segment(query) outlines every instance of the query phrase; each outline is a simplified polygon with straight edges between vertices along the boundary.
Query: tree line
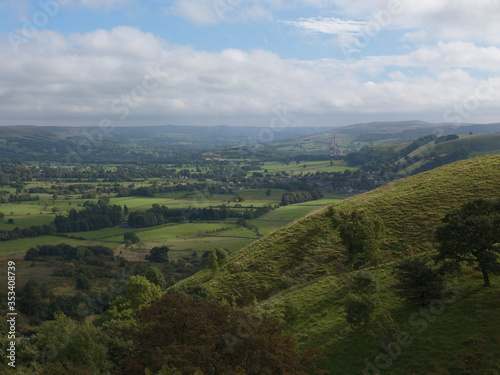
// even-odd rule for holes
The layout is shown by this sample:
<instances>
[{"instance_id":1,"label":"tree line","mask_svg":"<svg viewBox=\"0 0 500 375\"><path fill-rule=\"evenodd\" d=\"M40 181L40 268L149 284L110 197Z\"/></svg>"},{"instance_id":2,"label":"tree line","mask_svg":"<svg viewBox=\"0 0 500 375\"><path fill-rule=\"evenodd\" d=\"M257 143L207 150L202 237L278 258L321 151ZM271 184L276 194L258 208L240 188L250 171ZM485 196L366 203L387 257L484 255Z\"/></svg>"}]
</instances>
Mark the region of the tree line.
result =
<instances>
[{"instance_id":1,"label":"tree line","mask_svg":"<svg viewBox=\"0 0 500 375\"><path fill-rule=\"evenodd\" d=\"M314 200L320 199L323 195L317 190L312 190L308 191L302 191L288 192L283 194L280 205L282 206Z\"/></svg>"},{"instance_id":2,"label":"tree line","mask_svg":"<svg viewBox=\"0 0 500 375\"><path fill-rule=\"evenodd\" d=\"M80 211L76 211L75 209L71 209L68 216L57 215L54 220L54 224L58 233L89 231L112 227L121 224L123 220L122 207L118 205L109 205L100 201L96 204L88 201L83 204L84 208Z\"/></svg>"},{"instance_id":3,"label":"tree line","mask_svg":"<svg viewBox=\"0 0 500 375\"><path fill-rule=\"evenodd\" d=\"M252 219L260 216L272 210L273 206L254 207L243 212L228 208L224 204L219 208L194 208L190 207L185 209L173 209L155 204L152 208L146 211L135 211L129 214L128 219L128 223L130 227L138 228L154 226L171 222L198 221L196 220L209 221L217 221L224 220L228 218L235 218Z\"/></svg>"},{"instance_id":4,"label":"tree line","mask_svg":"<svg viewBox=\"0 0 500 375\"><path fill-rule=\"evenodd\" d=\"M39 201L40 199L39 195L33 196L30 194L8 194L7 192L1 191L0 192L0 204L7 203L13 203L31 201Z\"/></svg>"}]
</instances>

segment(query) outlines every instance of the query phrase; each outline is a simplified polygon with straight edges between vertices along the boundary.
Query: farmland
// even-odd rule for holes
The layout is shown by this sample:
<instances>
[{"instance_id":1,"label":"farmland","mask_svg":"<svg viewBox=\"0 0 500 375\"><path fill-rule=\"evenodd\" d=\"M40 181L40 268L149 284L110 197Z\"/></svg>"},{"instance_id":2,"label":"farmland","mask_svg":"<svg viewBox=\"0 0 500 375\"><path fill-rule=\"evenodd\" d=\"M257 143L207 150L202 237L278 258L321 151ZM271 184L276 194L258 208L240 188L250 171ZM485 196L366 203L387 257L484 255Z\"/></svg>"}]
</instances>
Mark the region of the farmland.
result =
<instances>
[{"instance_id":1,"label":"farmland","mask_svg":"<svg viewBox=\"0 0 500 375\"><path fill-rule=\"evenodd\" d=\"M335 201L340 197L331 197L317 201L301 203L274 209L268 214L250 221L255 230L238 225L236 219L228 219L218 222L190 222L161 225L153 228L133 229L125 226L82 232L68 232L61 236L44 236L0 243L0 253L5 256L12 253L19 254L33 246L62 243L81 245L98 244L115 250L123 245L123 233L133 231L139 236L141 242L121 251L125 256L138 260L137 254L146 254L153 246L164 245L170 248L173 259L184 256L188 252L198 251L203 253L213 247L227 248L230 252L234 252L266 234L300 217L321 205ZM218 194L209 196L199 193L181 195L176 193L161 197L111 197L109 204L128 208L129 212L145 211L156 205L185 209L192 208L211 208L225 205L229 208L237 206L236 210L245 211L253 207L278 206L285 189L274 189L266 195L267 189L246 189L237 193L245 200L238 204L233 202L233 197L226 194ZM61 196L54 200L51 194L39 194L40 200L5 204L0 207L5 214L5 220L0 223L0 230L12 230L17 227L24 228L51 223L56 215L67 215L71 209L81 210L86 201L96 203L98 199L85 200L76 195ZM37 183L26 185L28 189L33 186L41 186Z\"/></svg>"}]
</instances>

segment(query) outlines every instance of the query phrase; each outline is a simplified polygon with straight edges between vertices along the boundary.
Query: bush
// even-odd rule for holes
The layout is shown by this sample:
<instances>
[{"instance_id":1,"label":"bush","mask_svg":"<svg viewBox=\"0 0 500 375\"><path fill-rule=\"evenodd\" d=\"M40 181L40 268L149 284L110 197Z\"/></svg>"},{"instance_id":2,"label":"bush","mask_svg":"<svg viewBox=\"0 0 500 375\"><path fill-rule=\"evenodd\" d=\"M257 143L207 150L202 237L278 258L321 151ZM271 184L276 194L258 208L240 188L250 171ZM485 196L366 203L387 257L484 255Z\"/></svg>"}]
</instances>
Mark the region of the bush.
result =
<instances>
[{"instance_id":1,"label":"bush","mask_svg":"<svg viewBox=\"0 0 500 375\"><path fill-rule=\"evenodd\" d=\"M91 289L91 285L89 280L86 276L80 275L78 275L76 279L76 288L82 290L89 290Z\"/></svg>"},{"instance_id":2,"label":"bush","mask_svg":"<svg viewBox=\"0 0 500 375\"><path fill-rule=\"evenodd\" d=\"M168 261L168 255L169 249L166 245L161 247L155 247L150 250L150 255L146 256L146 260L148 260L151 262L159 263L163 263Z\"/></svg>"},{"instance_id":3,"label":"bush","mask_svg":"<svg viewBox=\"0 0 500 375\"><path fill-rule=\"evenodd\" d=\"M443 279L439 271L431 268L427 265L425 260L414 258L408 258L401 261L394 267L393 272L398 282L395 286L396 292L399 296L410 304L421 305L425 305L429 303L435 298L439 298L443 289Z\"/></svg>"},{"instance_id":4,"label":"bush","mask_svg":"<svg viewBox=\"0 0 500 375\"><path fill-rule=\"evenodd\" d=\"M158 286L162 289L165 289L166 285L166 281L164 276L161 271L157 267L153 266L149 266L145 273L145 276L148 280L149 281Z\"/></svg>"},{"instance_id":5,"label":"bush","mask_svg":"<svg viewBox=\"0 0 500 375\"><path fill-rule=\"evenodd\" d=\"M349 324L354 328L359 328L362 324L365 328L370 320L375 309L375 304L373 300L370 296L365 294L359 295L350 294L344 301L345 310L347 314L346 319Z\"/></svg>"},{"instance_id":6,"label":"bush","mask_svg":"<svg viewBox=\"0 0 500 375\"><path fill-rule=\"evenodd\" d=\"M129 242L133 244L140 242L140 240L138 236L133 232L125 232L123 237L125 243Z\"/></svg>"},{"instance_id":7,"label":"bush","mask_svg":"<svg viewBox=\"0 0 500 375\"><path fill-rule=\"evenodd\" d=\"M182 294L187 296L194 300L201 301L213 301L214 298L206 288L206 287L200 285L194 286L188 286L182 285L179 287L175 287L175 289L170 289L166 292L169 294Z\"/></svg>"},{"instance_id":8,"label":"bush","mask_svg":"<svg viewBox=\"0 0 500 375\"><path fill-rule=\"evenodd\" d=\"M212 249L211 249L208 255L208 267L213 270L215 271L216 270L220 267L224 266L227 262L228 253L226 249L220 248L214 248Z\"/></svg>"}]
</instances>

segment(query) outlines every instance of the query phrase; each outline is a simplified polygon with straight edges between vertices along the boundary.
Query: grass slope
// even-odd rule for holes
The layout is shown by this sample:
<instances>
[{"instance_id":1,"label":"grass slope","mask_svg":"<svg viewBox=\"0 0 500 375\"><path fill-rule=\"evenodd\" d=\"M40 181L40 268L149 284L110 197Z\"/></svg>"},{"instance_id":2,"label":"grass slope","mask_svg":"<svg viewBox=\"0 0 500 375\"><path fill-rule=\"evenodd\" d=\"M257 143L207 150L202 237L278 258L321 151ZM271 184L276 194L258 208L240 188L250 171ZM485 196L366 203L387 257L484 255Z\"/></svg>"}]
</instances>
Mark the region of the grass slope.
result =
<instances>
[{"instance_id":1,"label":"grass slope","mask_svg":"<svg viewBox=\"0 0 500 375\"><path fill-rule=\"evenodd\" d=\"M488 154L496 154L500 153L500 133L493 133L495 134L479 135L469 135L461 136L460 139L441 143L436 146L436 151L441 154L449 153L454 150L463 147L467 149L473 156L487 156Z\"/></svg>"},{"instance_id":2,"label":"grass slope","mask_svg":"<svg viewBox=\"0 0 500 375\"><path fill-rule=\"evenodd\" d=\"M361 374L381 354L376 347L392 334L408 333L412 340L386 368L379 359L377 371L390 374L500 374L500 327L496 324L500 305L500 277L494 277L492 289L482 289L481 274L471 270L457 278L458 298L452 303L444 304L444 310L436 309L429 319L422 318L418 307L408 307L397 298L390 287L394 281L391 275L391 263L404 256L429 252L434 249L433 232L445 213L471 199L479 197L500 197L500 155L461 161L424 173L396 181L373 191L347 199L332 206L336 209L348 208L365 210L380 217L390 231L384 247L384 264L379 271L378 277L381 287L377 312L368 332L353 331L346 323L341 302L348 292L347 281L349 274L340 261L342 250L336 235L331 229L326 207L321 208L253 243L230 257L228 265L216 272L205 270L180 283L189 285L203 284L218 298L234 296L240 305L248 305L256 299L258 309L265 309L277 316L283 316L287 306L296 311L296 317L288 323L287 332L293 335L301 348L311 344L325 349L331 363L323 365L333 374Z\"/></svg>"}]
</instances>

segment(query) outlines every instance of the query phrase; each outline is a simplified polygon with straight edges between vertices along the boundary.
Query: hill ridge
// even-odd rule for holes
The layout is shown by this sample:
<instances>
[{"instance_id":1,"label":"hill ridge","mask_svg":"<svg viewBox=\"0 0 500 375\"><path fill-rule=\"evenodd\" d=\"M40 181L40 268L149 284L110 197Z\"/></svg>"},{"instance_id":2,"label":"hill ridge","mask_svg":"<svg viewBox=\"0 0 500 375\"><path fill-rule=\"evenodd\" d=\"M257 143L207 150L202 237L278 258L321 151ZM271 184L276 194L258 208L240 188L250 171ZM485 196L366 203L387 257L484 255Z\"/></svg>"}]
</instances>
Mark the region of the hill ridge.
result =
<instances>
[{"instance_id":1,"label":"hill ridge","mask_svg":"<svg viewBox=\"0 0 500 375\"><path fill-rule=\"evenodd\" d=\"M497 323L500 309L500 277L495 276L491 288L483 288L481 273L470 268L460 275L448 275L458 298L424 320L429 310L416 306L409 306L402 302L391 287L394 282L392 267L394 261L407 256L430 253L434 250L433 236L434 230L446 213L473 198L500 198L500 155L459 161L433 170L392 182L377 189L319 209L272 233L229 257L229 263L216 272L204 270L181 282L177 286L203 285L218 299L236 300L238 304L259 312L265 311L286 321L286 332L296 340L300 351L312 346L324 349L330 362L320 364L331 374L454 375L477 374L498 374L500 370L500 328ZM377 307L367 330L354 330L346 323L343 301L349 292L349 279L351 271L342 264L342 247L328 217L328 207L339 209L362 209L381 218L389 229L388 239L384 245L384 263L378 268L377 277L380 289L377 293ZM397 340L398 334L411 335L411 345L399 346L398 354L382 363L380 346Z\"/></svg>"},{"instance_id":2,"label":"hill ridge","mask_svg":"<svg viewBox=\"0 0 500 375\"><path fill-rule=\"evenodd\" d=\"M330 221L327 216L327 207L334 207L340 209L362 209L381 218L389 229L387 240L382 248L386 262L405 255L422 253L433 249L433 230L447 212L472 198L500 196L500 156L491 156L460 161L426 172L394 181L369 192L348 198L338 203L320 208L251 244L230 257L228 266L214 274L207 270L202 271L180 284L203 284L219 298L234 296L241 305L249 304L255 296L259 301L268 297L272 290L272 284L278 282L284 272L299 266L304 259L312 257L326 260L318 268L326 272L332 272L332 267L328 260L338 251L338 239L330 227Z\"/></svg>"}]
</instances>

